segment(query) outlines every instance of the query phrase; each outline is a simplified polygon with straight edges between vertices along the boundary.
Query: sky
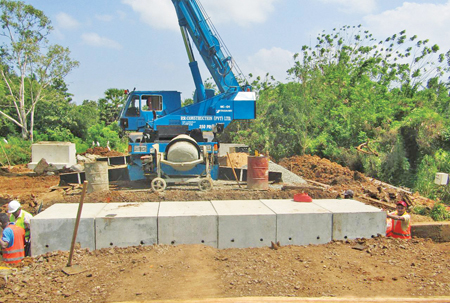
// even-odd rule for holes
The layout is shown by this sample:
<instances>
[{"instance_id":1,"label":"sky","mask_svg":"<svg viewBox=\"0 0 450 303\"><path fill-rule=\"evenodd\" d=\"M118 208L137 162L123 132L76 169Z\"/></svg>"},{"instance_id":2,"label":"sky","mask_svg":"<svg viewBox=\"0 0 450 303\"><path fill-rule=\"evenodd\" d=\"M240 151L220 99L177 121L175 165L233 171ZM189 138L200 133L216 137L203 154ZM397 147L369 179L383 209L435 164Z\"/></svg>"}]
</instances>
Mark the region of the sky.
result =
<instances>
[{"instance_id":1,"label":"sky","mask_svg":"<svg viewBox=\"0 0 450 303\"><path fill-rule=\"evenodd\" d=\"M145 90L174 90L182 92L182 99L191 98L195 88L188 65L188 59L183 43L174 7L171 0L22 0L45 13L50 19L54 28L49 38L51 44L58 44L70 49L72 58L81 64L65 78L74 101L79 105L85 100L97 100L103 97L106 90L110 88ZM294 63L293 55L300 52L303 45L314 45L317 35L323 31L331 33L333 29L347 25L354 26L361 25L380 40L404 30L410 35L417 35L419 39L429 39L431 43L440 45L441 50L450 50L450 0L423 1L365 0L200 0L233 58L243 73L263 76L269 73L281 82L286 82L288 76L286 72ZM197 53L196 58L200 65L203 81L210 76Z\"/></svg>"}]
</instances>

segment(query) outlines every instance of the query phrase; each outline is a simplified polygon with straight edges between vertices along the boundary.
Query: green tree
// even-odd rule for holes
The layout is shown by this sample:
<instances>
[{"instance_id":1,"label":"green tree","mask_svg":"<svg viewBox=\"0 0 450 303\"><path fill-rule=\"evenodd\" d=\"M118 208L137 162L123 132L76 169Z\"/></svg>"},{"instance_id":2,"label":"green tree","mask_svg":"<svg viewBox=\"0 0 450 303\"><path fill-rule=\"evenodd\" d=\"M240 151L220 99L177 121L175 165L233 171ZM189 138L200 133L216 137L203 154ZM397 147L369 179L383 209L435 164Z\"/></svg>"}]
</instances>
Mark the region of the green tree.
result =
<instances>
[{"instance_id":1,"label":"green tree","mask_svg":"<svg viewBox=\"0 0 450 303\"><path fill-rule=\"evenodd\" d=\"M20 1L0 0L0 7L1 11L0 22L2 29L0 36L4 37L6 41L0 48L1 64L1 76L7 91L6 106L14 107L14 111L8 113L0 109L0 114L19 127L23 138L33 140L33 132L36 106L38 102L46 98L47 88L57 81L61 81L69 72L80 63L69 58L70 50L59 45L49 45L47 38L52 29L51 22L43 12Z\"/></svg>"},{"instance_id":2,"label":"green tree","mask_svg":"<svg viewBox=\"0 0 450 303\"><path fill-rule=\"evenodd\" d=\"M93 101L85 100L82 105L76 106L71 110L71 114L73 118L74 123L73 127L70 128L72 133L76 136L86 140L88 135L88 129L99 122L100 117L99 116L99 112L97 102Z\"/></svg>"},{"instance_id":3,"label":"green tree","mask_svg":"<svg viewBox=\"0 0 450 303\"><path fill-rule=\"evenodd\" d=\"M104 91L105 97L98 100L98 108L100 116L100 121L103 121L107 125L118 121L120 113L127 96L124 89L119 89L111 88Z\"/></svg>"},{"instance_id":4,"label":"green tree","mask_svg":"<svg viewBox=\"0 0 450 303\"><path fill-rule=\"evenodd\" d=\"M107 147L109 141L109 146L113 149L119 151L126 151L128 143L126 140L126 138L120 139L118 135L120 131L118 124L112 124L105 126L103 122L91 126L88 130L87 142L99 142L100 146Z\"/></svg>"}]
</instances>

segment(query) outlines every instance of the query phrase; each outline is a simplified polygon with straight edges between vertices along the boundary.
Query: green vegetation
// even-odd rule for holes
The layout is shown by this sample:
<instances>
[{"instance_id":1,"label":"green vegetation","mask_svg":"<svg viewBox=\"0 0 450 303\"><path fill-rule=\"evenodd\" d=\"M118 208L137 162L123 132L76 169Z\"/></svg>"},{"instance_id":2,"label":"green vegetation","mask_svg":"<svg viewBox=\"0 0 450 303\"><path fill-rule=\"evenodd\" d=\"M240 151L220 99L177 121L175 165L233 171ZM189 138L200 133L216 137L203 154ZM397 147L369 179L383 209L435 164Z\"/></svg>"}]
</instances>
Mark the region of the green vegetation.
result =
<instances>
[{"instance_id":1,"label":"green vegetation","mask_svg":"<svg viewBox=\"0 0 450 303\"><path fill-rule=\"evenodd\" d=\"M63 78L80 63L71 59L69 50L59 45L49 45L47 38L52 29L51 22L43 12L20 1L0 0L0 7L1 13L0 20L1 30L0 35L7 40L0 48L0 64L2 87L2 94L0 115L20 128L23 139L29 139L33 142L33 134L36 109L40 101L52 99L57 92L56 86L63 83Z\"/></svg>"},{"instance_id":2,"label":"green vegetation","mask_svg":"<svg viewBox=\"0 0 450 303\"><path fill-rule=\"evenodd\" d=\"M257 119L250 121L234 121L219 138L223 141L249 144L251 149L270 154L276 160L295 155L312 154L324 157L391 184L409 187L423 195L444 202L431 210L421 209L416 211L430 214L435 220L449 218L444 205L450 205L450 192L447 186L438 186L433 183L436 172L450 172L450 101L449 92L450 52L441 52L438 46L403 31L378 42L370 33L359 26L346 26L327 33L319 33L315 47L304 46L294 58L296 63L287 71L290 81L281 84L268 74L263 78L250 76L250 81L257 94ZM112 88L105 91L104 97L98 100L85 100L81 105L73 104L63 78L79 63L69 58L70 50L57 45L48 45L46 37L52 30L49 19L42 12L23 2L0 0L2 33L8 42L1 47L0 69L0 161L3 165L29 162L31 142L47 140L75 142L78 152L83 152L96 142L120 151L126 151L127 141L119 136L120 131L116 123L125 97L124 90ZM205 86L214 90L214 84L207 80ZM192 99L186 99L184 105L192 104ZM10 33L14 33L18 40L14 42ZM19 66L16 62L26 62L26 66Z\"/></svg>"},{"instance_id":3,"label":"green vegetation","mask_svg":"<svg viewBox=\"0 0 450 303\"><path fill-rule=\"evenodd\" d=\"M325 33L318 34L316 47L303 46L301 54L295 54L296 64L287 72L292 80L288 83L277 83L256 79L254 86L258 89L257 118L254 122L234 123L223 137L249 144L254 149L268 153L277 160L299 154L314 154L327 158L376 178L395 185L409 187L428 197L450 204L450 194L447 186L438 186L433 183L436 172L450 172L450 145L449 92L450 52L440 53L438 45L431 45L428 40L419 40L416 35L408 37L405 30L382 41L376 41L371 34L360 27L346 26L329 34Z\"/></svg>"},{"instance_id":4,"label":"green vegetation","mask_svg":"<svg viewBox=\"0 0 450 303\"><path fill-rule=\"evenodd\" d=\"M440 203L435 203L435 204L431 210L430 214L431 218L436 221L440 221L449 220L450 218L450 212L446 210L446 208L444 204Z\"/></svg>"}]
</instances>

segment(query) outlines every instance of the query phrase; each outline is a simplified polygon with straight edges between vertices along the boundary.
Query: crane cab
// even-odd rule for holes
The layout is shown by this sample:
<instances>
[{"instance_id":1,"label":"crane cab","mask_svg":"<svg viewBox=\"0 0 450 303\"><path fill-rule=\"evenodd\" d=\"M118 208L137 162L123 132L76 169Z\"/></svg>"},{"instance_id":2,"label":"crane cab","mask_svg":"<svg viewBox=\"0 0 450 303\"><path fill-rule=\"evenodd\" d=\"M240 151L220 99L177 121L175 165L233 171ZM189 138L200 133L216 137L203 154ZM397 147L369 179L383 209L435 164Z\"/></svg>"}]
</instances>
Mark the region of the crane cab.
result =
<instances>
[{"instance_id":1,"label":"crane cab","mask_svg":"<svg viewBox=\"0 0 450 303\"><path fill-rule=\"evenodd\" d=\"M129 94L125 105L120 116L120 121L119 123L121 128L126 131L130 131L143 132L146 128L151 127L153 128L153 122L159 118L168 114L181 108L181 93L176 91L134 91Z\"/></svg>"}]
</instances>

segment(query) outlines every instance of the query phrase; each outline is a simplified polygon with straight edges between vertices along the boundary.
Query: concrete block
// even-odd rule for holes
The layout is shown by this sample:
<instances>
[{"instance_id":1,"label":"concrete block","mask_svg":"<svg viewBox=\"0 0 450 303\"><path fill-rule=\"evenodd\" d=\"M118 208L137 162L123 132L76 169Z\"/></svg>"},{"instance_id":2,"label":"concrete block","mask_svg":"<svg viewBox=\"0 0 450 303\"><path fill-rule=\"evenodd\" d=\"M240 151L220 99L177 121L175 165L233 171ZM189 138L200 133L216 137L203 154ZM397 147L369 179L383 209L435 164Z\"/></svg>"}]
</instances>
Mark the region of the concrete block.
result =
<instances>
[{"instance_id":1,"label":"concrete block","mask_svg":"<svg viewBox=\"0 0 450 303\"><path fill-rule=\"evenodd\" d=\"M218 248L236 248L257 247L270 246L272 241L276 241L276 214L266 206L260 200L227 200L225 201L210 201L218 214Z\"/></svg>"},{"instance_id":2,"label":"concrete block","mask_svg":"<svg viewBox=\"0 0 450 303\"><path fill-rule=\"evenodd\" d=\"M211 203L206 201L190 202L161 202L158 215L158 244L203 244L217 248L217 238L218 240L217 223L218 219L217 214Z\"/></svg>"},{"instance_id":3,"label":"concrete block","mask_svg":"<svg viewBox=\"0 0 450 303\"><path fill-rule=\"evenodd\" d=\"M69 142L52 142L45 141L33 144L32 145L32 161L28 164L28 168L34 169L41 159L44 158L48 163L53 165L59 169L77 164L76 155L76 144Z\"/></svg>"},{"instance_id":4,"label":"concrete block","mask_svg":"<svg viewBox=\"0 0 450 303\"><path fill-rule=\"evenodd\" d=\"M144 203L108 203L96 217L95 221L96 249L104 248L113 246L122 247L142 245L152 245L157 243L157 218L159 203L155 202L148 202Z\"/></svg>"},{"instance_id":5,"label":"concrete block","mask_svg":"<svg viewBox=\"0 0 450 303\"><path fill-rule=\"evenodd\" d=\"M297 245L320 244L329 243L332 239L332 213L324 208L312 203L301 203L291 200L283 200L260 200L276 214L277 222L276 228L277 238L281 245Z\"/></svg>"},{"instance_id":6,"label":"concrete block","mask_svg":"<svg viewBox=\"0 0 450 303\"><path fill-rule=\"evenodd\" d=\"M31 219L31 248L33 256L59 250L66 251L70 250L79 204L55 204ZM80 243L82 248L95 249L95 241L94 220L96 215L105 207L106 203L85 203L82 208L81 217L77 234L76 243Z\"/></svg>"},{"instance_id":7,"label":"concrete block","mask_svg":"<svg viewBox=\"0 0 450 303\"><path fill-rule=\"evenodd\" d=\"M413 223L411 226L411 233L413 237L424 238L429 238L436 242L450 242L450 222L421 222L417 223Z\"/></svg>"},{"instance_id":8,"label":"concrete block","mask_svg":"<svg viewBox=\"0 0 450 303\"><path fill-rule=\"evenodd\" d=\"M333 213L332 230L332 240L342 240L360 238L369 238L377 236L379 234L385 235L386 229L386 213L380 209L365 204L355 200L347 199L325 199L321 200L313 200L313 203L326 209Z\"/></svg>"}]
</instances>

